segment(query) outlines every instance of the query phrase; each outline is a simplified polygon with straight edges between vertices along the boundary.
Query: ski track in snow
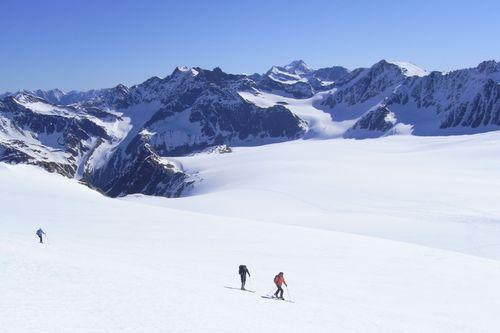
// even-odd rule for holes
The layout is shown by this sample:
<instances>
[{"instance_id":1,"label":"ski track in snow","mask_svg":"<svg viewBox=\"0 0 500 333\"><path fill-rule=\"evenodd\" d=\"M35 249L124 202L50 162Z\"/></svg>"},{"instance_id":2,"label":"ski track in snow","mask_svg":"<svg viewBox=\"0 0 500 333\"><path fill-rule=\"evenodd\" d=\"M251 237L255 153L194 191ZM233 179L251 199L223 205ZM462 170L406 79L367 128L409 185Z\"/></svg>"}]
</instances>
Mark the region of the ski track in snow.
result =
<instances>
[{"instance_id":1,"label":"ski track in snow","mask_svg":"<svg viewBox=\"0 0 500 333\"><path fill-rule=\"evenodd\" d=\"M500 133L489 133L470 137L422 138L400 136L373 140L302 140L259 147L236 148L230 154L200 154L176 159L190 171L197 171L202 179L191 196L175 199L155 198L136 195L120 199L107 198L72 180L29 166L0 164L0 295L0 326L4 332L245 332L253 331L272 332L496 332L500 322L497 314L500 303L500 262L488 258L500 259L498 194ZM267 300L259 297L273 292L273 276L280 271L285 272L292 303ZM238 264L247 264L252 274L246 286L256 293L229 290L223 286L239 286ZM47 244L39 245L35 233L39 226L47 232Z\"/></svg>"}]
</instances>

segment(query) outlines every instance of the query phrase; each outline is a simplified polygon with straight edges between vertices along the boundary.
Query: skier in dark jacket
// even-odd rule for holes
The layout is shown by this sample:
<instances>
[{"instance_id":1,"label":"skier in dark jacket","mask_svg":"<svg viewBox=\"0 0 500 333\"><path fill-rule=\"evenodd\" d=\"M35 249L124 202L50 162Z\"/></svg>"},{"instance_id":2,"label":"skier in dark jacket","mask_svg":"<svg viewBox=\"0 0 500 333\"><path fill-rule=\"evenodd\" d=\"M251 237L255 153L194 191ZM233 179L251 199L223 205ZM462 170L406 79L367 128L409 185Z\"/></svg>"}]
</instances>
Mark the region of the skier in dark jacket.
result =
<instances>
[{"instance_id":1,"label":"skier in dark jacket","mask_svg":"<svg viewBox=\"0 0 500 333\"><path fill-rule=\"evenodd\" d=\"M40 239L40 243L43 243L43 239L42 235L46 235L44 231L40 228L36 231L36 234L39 238Z\"/></svg>"},{"instance_id":2,"label":"skier in dark jacket","mask_svg":"<svg viewBox=\"0 0 500 333\"><path fill-rule=\"evenodd\" d=\"M247 273L250 278L250 274L248 268L247 269L246 265L240 265L239 268L239 273L241 280L241 290L247 290L245 289L246 279L246 274L247 276Z\"/></svg>"}]
</instances>

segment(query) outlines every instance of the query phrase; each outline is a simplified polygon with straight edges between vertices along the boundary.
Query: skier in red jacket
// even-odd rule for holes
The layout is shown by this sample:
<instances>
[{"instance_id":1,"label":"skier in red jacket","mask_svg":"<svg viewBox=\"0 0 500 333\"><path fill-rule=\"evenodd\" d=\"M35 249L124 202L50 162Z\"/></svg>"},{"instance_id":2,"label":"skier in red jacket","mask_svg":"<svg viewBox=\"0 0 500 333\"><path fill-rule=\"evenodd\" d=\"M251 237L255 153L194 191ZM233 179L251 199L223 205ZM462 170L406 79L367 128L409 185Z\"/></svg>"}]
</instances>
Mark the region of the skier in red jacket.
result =
<instances>
[{"instance_id":1,"label":"skier in red jacket","mask_svg":"<svg viewBox=\"0 0 500 333\"><path fill-rule=\"evenodd\" d=\"M284 299L283 294L284 292L282 288L283 283L286 287L287 285L287 284L284 278L284 276L283 272L280 272L279 274L275 276L274 281L277 287L277 290L274 295L275 297L283 300Z\"/></svg>"}]
</instances>

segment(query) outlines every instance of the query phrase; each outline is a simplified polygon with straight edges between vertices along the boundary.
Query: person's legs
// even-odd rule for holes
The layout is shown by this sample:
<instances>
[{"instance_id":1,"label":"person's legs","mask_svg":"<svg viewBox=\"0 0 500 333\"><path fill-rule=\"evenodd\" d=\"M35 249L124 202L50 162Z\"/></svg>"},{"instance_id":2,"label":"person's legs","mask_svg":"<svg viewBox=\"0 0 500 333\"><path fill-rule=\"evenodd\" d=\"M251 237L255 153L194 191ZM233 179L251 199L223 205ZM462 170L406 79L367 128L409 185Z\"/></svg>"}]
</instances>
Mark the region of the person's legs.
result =
<instances>
[{"instance_id":1,"label":"person's legs","mask_svg":"<svg viewBox=\"0 0 500 333\"><path fill-rule=\"evenodd\" d=\"M277 290L274 295L277 297L281 297L282 299L283 295L283 290L281 286L277 286ZM281 294L281 296L277 296L279 295Z\"/></svg>"},{"instance_id":2,"label":"person's legs","mask_svg":"<svg viewBox=\"0 0 500 333\"><path fill-rule=\"evenodd\" d=\"M41 235L39 235L40 243L43 243L43 240Z\"/></svg>"},{"instance_id":3,"label":"person's legs","mask_svg":"<svg viewBox=\"0 0 500 333\"><path fill-rule=\"evenodd\" d=\"M283 299L283 295L284 291L282 288L283 287L279 287L280 296L279 297Z\"/></svg>"},{"instance_id":4,"label":"person's legs","mask_svg":"<svg viewBox=\"0 0 500 333\"><path fill-rule=\"evenodd\" d=\"M242 274L240 275L241 279L241 289L243 290L245 289L246 279L246 274Z\"/></svg>"}]
</instances>

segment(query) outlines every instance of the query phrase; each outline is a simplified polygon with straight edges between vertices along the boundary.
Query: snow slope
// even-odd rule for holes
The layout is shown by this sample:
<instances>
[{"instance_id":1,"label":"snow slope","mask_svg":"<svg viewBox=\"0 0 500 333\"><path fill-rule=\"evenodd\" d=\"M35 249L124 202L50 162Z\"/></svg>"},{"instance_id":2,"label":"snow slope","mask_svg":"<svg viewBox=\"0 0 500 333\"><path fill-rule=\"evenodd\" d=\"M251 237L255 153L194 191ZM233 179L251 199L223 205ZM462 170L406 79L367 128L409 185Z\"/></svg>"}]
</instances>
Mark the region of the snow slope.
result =
<instances>
[{"instance_id":1,"label":"snow slope","mask_svg":"<svg viewBox=\"0 0 500 333\"><path fill-rule=\"evenodd\" d=\"M388 62L396 65L400 67L403 71L406 76L417 76L421 77L425 76L429 74L429 72L419 67L414 64L408 62L388 61Z\"/></svg>"},{"instance_id":2,"label":"snow slope","mask_svg":"<svg viewBox=\"0 0 500 333\"><path fill-rule=\"evenodd\" d=\"M334 231L341 224L369 227L393 239L411 232L416 240L431 235L431 229L441 236L467 224L474 225L476 241L486 244L484 225L498 223L498 154L500 135L487 134L473 137L421 139L398 137L359 142L348 140L298 141L255 148L238 148L228 154L202 154L179 159L185 168L195 169L203 164L202 181L194 196L172 200L134 196L121 200L107 198L69 179L28 166L0 164L0 320L4 332L321 332L496 332L500 322L498 311L500 304L500 265L498 261L413 244ZM293 304L259 298L271 290L273 275L284 270ZM249 286L255 294L228 289L223 286L238 286L237 265L246 263L252 274ZM34 232L40 226L48 233L48 244L38 245Z\"/></svg>"},{"instance_id":3,"label":"snow slope","mask_svg":"<svg viewBox=\"0 0 500 333\"><path fill-rule=\"evenodd\" d=\"M278 105L282 105L299 117L307 122L308 130L304 138L324 139L329 138L337 138L342 136L348 128L354 124L356 120L339 121L334 122L331 115L315 107L330 91L320 92L310 98L298 99L287 97L265 92L253 91L255 92L242 92L238 94L247 101L261 108L266 108Z\"/></svg>"},{"instance_id":4,"label":"snow slope","mask_svg":"<svg viewBox=\"0 0 500 333\"><path fill-rule=\"evenodd\" d=\"M186 198L167 200L162 198L142 197L143 202L180 209L230 217L243 217L248 219L355 233L398 240L447 249L500 260L500 212L498 187L500 189L500 132L477 135L446 137L427 137L397 136L368 140L302 140L259 147L234 148L231 154L200 154L177 159L189 173L195 173L202 180Z\"/></svg>"}]
</instances>

